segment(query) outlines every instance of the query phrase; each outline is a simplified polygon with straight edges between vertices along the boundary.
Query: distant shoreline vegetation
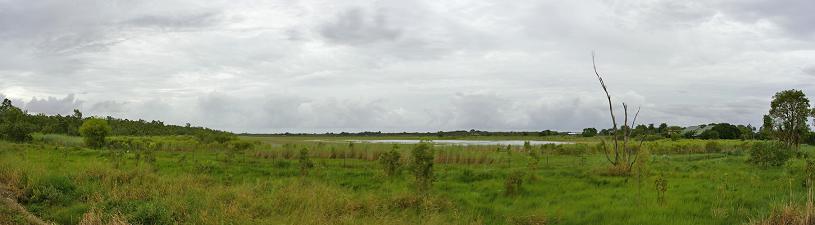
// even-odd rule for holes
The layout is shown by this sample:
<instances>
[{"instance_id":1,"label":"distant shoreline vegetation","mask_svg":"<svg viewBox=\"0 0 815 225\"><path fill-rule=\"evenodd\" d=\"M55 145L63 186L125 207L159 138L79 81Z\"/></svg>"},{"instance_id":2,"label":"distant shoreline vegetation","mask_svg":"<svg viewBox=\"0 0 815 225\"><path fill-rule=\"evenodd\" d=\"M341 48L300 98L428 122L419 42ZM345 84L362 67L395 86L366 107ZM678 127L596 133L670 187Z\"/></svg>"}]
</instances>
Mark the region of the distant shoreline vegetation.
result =
<instances>
[{"instance_id":1,"label":"distant shoreline vegetation","mask_svg":"<svg viewBox=\"0 0 815 225\"><path fill-rule=\"evenodd\" d=\"M155 136L178 135L188 135L195 136L203 140L208 140L221 142L231 140L237 138L234 134L230 132L201 127L192 126L188 123L183 126L168 124L158 120L147 121L143 120L134 120L114 118L109 116L105 117L84 117L80 111L75 109L72 115L64 115L29 114L25 111L12 105L10 100L5 99L0 107L0 122L3 126L0 129L0 137L6 140L18 142L23 142L31 140L31 133L54 134L63 134L73 136L80 136L79 128L86 121L92 119L100 119L106 121L111 129L109 135L114 136Z\"/></svg>"}]
</instances>

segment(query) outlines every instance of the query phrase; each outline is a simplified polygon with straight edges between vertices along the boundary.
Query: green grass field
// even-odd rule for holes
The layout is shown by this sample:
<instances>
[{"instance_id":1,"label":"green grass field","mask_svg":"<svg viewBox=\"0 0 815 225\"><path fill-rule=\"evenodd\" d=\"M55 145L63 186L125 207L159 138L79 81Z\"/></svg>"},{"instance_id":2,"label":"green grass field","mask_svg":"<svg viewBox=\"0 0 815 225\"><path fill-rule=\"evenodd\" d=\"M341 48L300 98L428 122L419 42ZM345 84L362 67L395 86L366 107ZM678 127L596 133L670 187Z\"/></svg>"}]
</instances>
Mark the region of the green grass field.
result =
<instances>
[{"instance_id":1,"label":"green grass field","mask_svg":"<svg viewBox=\"0 0 815 225\"><path fill-rule=\"evenodd\" d=\"M742 224L765 218L774 210L789 202L801 203L807 198L804 183L804 159L796 158L779 167L762 168L746 163L749 153L742 141L718 141L716 151L710 151L708 141L690 140L649 142L644 146L652 152L646 159L647 174L641 177L607 175L608 164L595 148L598 139L584 138L567 139L581 144L558 147L543 151L538 164L519 145L506 152L506 146L435 146L434 184L428 196L414 194L412 173L405 167L394 177L386 176L378 160L378 155L393 148L393 144L367 144L327 143L310 142L310 137L242 137L246 140L260 143L247 150L232 150L225 146L195 144L184 137L139 138L163 144L148 151L136 149L94 150L81 147L81 141L75 137L48 136L35 138L34 144L0 143L0 181L16 188L19 201L40 218L62 224L77 224L89 212L105 221L116 215L133 224ZM309 148L309 157L316 165L303 175L295 152L302 148ZM523 173L520 193L506 195L507 177L514 173ZM668 182L663 201L659 201L655 181L659 176ZM399 145L403 165L407 163L411 145ZM523 137L488 137L492 140L510 139L524 140ZM803 152L812 153L815 148L804 145ZM15 217L6 215L0 210L0 219ZM342 140L360 138L336 138Z\"/></svg>"}]
</instances>

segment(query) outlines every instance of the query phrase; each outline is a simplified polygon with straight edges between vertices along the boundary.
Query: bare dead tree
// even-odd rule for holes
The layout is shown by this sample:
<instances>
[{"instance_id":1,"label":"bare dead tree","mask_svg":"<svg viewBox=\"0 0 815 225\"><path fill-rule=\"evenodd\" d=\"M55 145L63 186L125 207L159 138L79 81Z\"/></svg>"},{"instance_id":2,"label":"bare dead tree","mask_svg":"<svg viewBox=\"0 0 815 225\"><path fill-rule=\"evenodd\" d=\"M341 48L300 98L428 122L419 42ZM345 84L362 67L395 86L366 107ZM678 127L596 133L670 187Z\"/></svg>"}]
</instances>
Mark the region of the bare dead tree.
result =
<instances>
[{"instance_id":1,"label":"bare dead tree","mask_svg":"<svg viewBox=\"0 0 815 225\"><path fill-rule=\"evenodd\" d=\"M638 152L642 145L642 139L637 147L629 146L629 139L631 139L632 129L636 126L636 121L640 111L639 107L633 117L631 124L629 125L628 121L629 117L628 112L628 105L623 102L622 104L624 113L624 117L622 143L620 143L620 137L618 134L618 127L610 94L604 81L597 69L594 52L592 52L592 61L595 74L599 81L608 101L609 111L612 122L612 147L609 149L604 140L601 142L602 150L608 162L612 164L612 166L623 166L626 170L630 169L637 160Z\"/></svg>"}]
</instances>

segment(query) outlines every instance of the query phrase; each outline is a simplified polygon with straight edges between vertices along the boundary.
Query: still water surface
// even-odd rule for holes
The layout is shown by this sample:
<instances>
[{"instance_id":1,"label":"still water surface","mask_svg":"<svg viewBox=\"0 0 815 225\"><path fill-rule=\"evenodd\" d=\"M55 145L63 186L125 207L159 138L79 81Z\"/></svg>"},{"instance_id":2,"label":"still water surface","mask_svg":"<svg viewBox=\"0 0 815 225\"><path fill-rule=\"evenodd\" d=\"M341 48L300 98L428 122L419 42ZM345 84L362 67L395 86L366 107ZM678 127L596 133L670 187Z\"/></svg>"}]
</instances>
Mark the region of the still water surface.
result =
<instances>
[{"instance_id":1,"label":"still water surface","mask_svg":"<svg viewBox=\"0 0 815 225\"><path fill-rule=\"evenodd\" d=\"M436 144L445 145L523 145L525 141L519 140L432 140L432 143ZM342 142L369 143L382 143L405 144L416 144L420 142L420 140L407 140L394 139L390 140L347 140ZM556 144L575 144L572 142L548 141L529 141L531 145ZM323 141L321 140L314 140L317 141Z\"/></svg>"}]
</instances>

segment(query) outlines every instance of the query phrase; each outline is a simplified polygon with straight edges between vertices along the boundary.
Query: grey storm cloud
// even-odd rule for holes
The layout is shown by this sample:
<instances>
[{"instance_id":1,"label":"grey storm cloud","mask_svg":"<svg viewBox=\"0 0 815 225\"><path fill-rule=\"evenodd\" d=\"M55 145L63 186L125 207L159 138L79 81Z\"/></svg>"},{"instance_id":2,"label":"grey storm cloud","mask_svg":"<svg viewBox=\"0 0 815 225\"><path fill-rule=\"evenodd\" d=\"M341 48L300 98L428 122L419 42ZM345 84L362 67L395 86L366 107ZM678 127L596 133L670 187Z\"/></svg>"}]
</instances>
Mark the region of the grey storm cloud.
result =
<instances>
[{"instance_id":1,"label":"grey storm cloud","mask_svg":"<svg viewBox=\"0 0 815 225\"><path fill-rule=\"evenodd\" d=\"M815 65L814 14L810 13L815 3L807 0L621 1L500 1L496 0L432 1L361 0L357 1L206 1L172 0L111 1L95 0L60 1L56 0L33 1L11 0L0 3L0 95L33 113L66 114L77 108L90 115L184 123L242 132L430 131L460 129L523 130L602 128L610 126L604 97L591 68L591 51L598 53L598 63L618 108L621 101L642 109L640 122L688 125L715 122L760 124L774 92L795 87L814 97Z\"/></svg>"},{"instance_id":2,"label":"grey storm cloud","mask_svg":"<svg viewBox=\"0 0 815 225\"><path fill-rule=\"evenodd\" d=\"M28 101L23 108L27 110L30 114L31 113L56 114L67 115L72 113L74 109L79 109L83 102L77 99L74 94L70 94L63 98L47 97L48 98L39 99L35 97Z\"/></svg>"}]
</instances>

